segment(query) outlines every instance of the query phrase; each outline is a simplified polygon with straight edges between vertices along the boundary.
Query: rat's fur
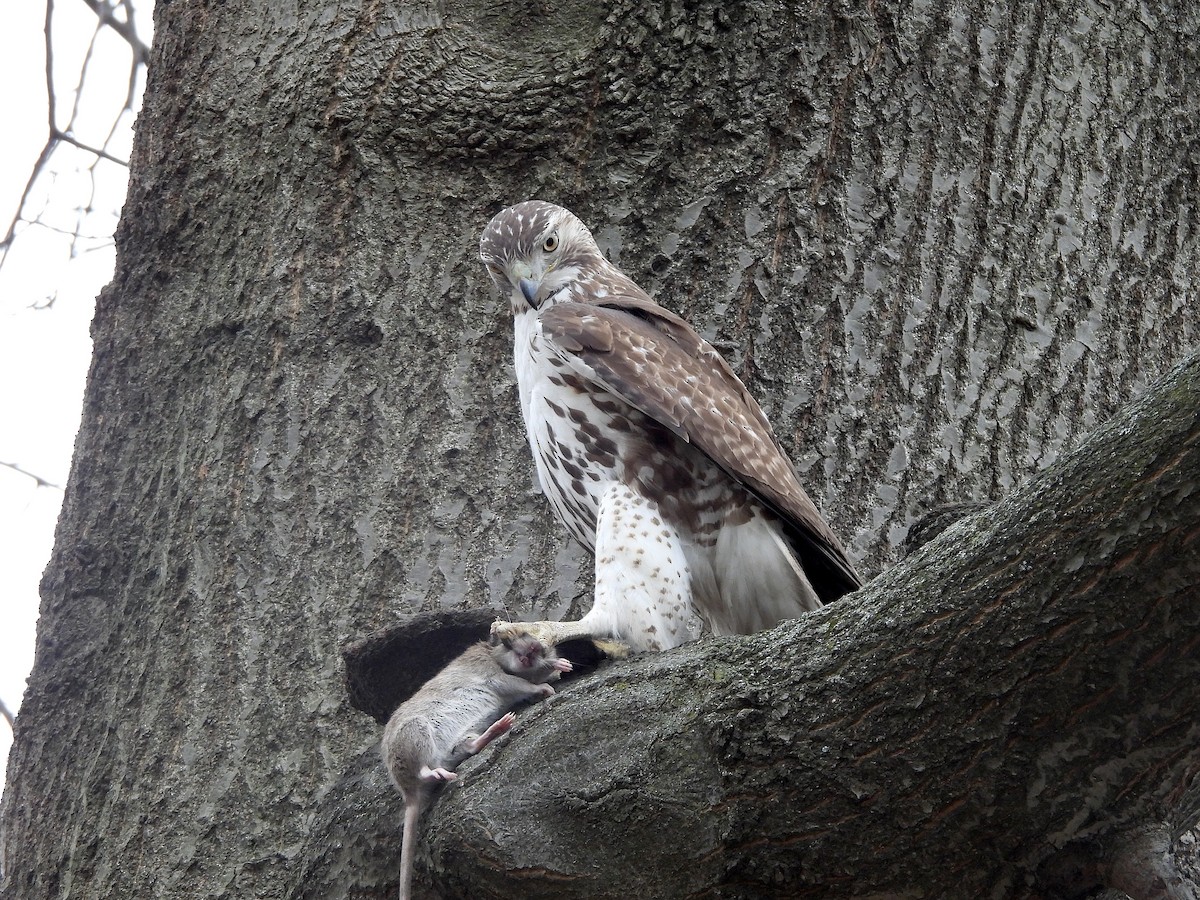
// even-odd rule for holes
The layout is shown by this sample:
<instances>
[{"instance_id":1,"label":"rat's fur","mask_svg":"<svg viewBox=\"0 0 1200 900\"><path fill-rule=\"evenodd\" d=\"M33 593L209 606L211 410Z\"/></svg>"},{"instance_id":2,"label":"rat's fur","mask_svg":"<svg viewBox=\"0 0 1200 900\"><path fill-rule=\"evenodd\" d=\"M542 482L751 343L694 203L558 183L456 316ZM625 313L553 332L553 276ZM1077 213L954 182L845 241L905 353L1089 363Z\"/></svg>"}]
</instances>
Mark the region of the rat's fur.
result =
<instances>
[{"instance_id":1,"label":"rat's fur","mask_svg":"<svg viewBox=\"0 0 1200 900\"><path fill-rule=\"evenodd\" d=\"M438 785L455 779L454 768L511 728L515 718L509 710L522 701L550 696L555 690L546 682L562 671L571 671L571 664L528 634L515 636L494 647L484 641L472 646L426 683L394 712L385 728L381 746L383 760L406 805L401 861L400 900L409 900L418 821Z\"/></svg>"}]
</instances>

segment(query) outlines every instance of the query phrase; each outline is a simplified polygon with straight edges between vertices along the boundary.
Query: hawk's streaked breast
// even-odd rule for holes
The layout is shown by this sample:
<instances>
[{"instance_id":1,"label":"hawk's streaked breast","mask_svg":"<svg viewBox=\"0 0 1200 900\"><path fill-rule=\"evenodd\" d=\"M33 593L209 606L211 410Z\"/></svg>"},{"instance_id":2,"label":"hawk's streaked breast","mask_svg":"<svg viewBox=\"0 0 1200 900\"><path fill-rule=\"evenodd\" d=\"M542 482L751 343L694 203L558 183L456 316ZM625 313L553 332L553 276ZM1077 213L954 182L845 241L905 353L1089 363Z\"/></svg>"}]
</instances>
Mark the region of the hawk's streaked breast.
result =
<instances>
[{"instance_id":1,"label":"hawk's streaked breast","mask_svg":"<svg viewBox=\"0 0 1200 900\"><path fill-rule=\"evenodd\" d=\"M748 495L729 480L713 462L670 430L620 398L599 391L587 379L571 370L547 345L537 328L537 319L531 312L518 317L515 361L529 443L534 456L542 489L568 530L589 549L595 550L596 517L603 493L612 481L634 486L657 504L663 516L674 524L685 527L698 543L712 544L721 518L747 506Z\"/></svg>"}]
</instances>

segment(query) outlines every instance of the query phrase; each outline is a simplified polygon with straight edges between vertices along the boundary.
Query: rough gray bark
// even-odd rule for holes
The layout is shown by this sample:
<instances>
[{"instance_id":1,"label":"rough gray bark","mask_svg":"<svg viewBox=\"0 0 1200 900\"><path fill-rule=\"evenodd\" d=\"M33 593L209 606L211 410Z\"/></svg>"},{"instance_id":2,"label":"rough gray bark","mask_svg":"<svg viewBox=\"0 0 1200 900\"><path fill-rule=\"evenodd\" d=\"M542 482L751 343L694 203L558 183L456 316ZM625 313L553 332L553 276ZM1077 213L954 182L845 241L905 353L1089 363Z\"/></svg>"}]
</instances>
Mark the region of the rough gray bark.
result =
<instances>
[{"instance_id":1,"label":"rough gray bark","mask_svg":"<svg viewBox=\"0 0 1200 900\"><path fill-rule=\"evenodd\" d=\"M478 232L499 204L536 195L572 206L626 271L728 351L799 461L807 485L869 574L885 568L920 509L948 499L996 499L1029 478L1180 358L1199 333L1192 275L1198 268L1198 11L1192 4L1000 3L976 13L939 4L613 3L393 5L387 3L162 2L114 279L97 304L94 356L73 471L43 592L37 659L15 733L0 834L5 897L284 896L327 882L325 897L377 895L386 889L384 842L399 812L370 756L378 727L346 704L339 648L407 611L497 605L514 617L576 614L589 595L589 560L568 542L535 492L508 368L511 326L474 260ZM866 607L847 603L819 618L848 650L864 640ZM977 659L969 681L1002 690L1006 673ZM870 661L880 685L905 664L902 650ZM757 746L766 704L729 740ZM379 838L357 862L327 839ZM806 687L805 694L848 703L837 678ZM680 680L665 675L644 686L659 706ZM757 762L732 773L753 788ZM1072 633L1048 645L1067 658ZM1016 617L1014 627L1037 630L1041 619ZM741 871L761 865L745 845Z\"/></svg>"}]
</instances>

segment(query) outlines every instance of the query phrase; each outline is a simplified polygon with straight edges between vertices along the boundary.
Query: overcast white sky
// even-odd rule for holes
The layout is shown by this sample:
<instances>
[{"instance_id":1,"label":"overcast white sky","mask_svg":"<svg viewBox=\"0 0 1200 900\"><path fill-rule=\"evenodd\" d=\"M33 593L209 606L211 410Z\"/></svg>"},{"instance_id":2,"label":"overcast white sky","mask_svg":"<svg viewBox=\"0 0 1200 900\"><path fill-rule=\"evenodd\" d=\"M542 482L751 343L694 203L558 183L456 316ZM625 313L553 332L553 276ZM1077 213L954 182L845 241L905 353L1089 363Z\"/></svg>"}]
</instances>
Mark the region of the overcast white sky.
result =
<instances>
[{"instance_id":1,"label":"overcast white sky","mask_svg":"<svg viewBox=\"0 0 1200 900\"><path fill-rule=\"evenodd\" d=\"M89 172L97 157L63 145L51 159L51 177L42 177L25 206L25 218L41 217L48 227L22 225L0 273L0 461L15 464L61 487L66 485L91 346L88 330L96 294L111 277L113 262L111 235L125 191L125 169L104 161ZM39 580L50 553L62 492L0 465L0 698L16 712L33 659ZM47 138L44 39L45 6L35 3L7 3L0 38L0 123L0 239L6 233L30 172ZM95 44L71 133L89 145L103 146L125 102L131 56L127 43L105 30ZM81 0L58 0L54 24L54 69L60 129L71 121L80 71L96 26L96 17ZM133 117L125 114L107 150L117 158L128 159ZM6 761L12 734L0 719L0 762ZM73 248L70 237L86 208L80 229L86 238ZM150 2L145 0L145 22L138 25L148 41Z\"/></svg>"}]
</instances>

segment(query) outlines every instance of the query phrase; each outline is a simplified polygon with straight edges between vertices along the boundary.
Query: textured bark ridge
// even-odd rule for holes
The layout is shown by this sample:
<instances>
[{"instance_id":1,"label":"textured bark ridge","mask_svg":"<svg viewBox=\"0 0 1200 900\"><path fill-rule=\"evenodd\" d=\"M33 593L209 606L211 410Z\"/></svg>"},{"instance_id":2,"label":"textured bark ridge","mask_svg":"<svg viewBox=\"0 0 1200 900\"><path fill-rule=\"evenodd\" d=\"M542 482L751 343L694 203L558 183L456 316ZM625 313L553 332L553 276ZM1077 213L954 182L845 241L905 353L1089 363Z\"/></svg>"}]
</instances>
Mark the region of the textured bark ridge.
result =
<instances>
[{"instance_id":1,"label":"textured bark ridge","mask_svg":"<svg viewBox=\"0 0 1200 900\"><path fill-rule=\"evenodd\" d=\"M156 6L155 40L113 281L97 301L91 368L73 469L42 594L36 662L16 728L0 822L5 897L191 897L378 896L389 890L399 809L372 757L379 727L347 701L341 648L410 614L490 608L516 619L577 616L589 602L592 563L553 522L535 487L510 373L511 323L475 259L479 231L499 206L535 195L573 208L623 270L723 349L769 414L811 493L868 577L891 565L915 516L948 500L998 501L1027 482L1200 343L1194 279L1200 268L1200 6L1194 3L1003 2L972 9L924 0L802 6L771 1L428 3L170 0ZM1132 848L1161 840L1136 805L1180 809L1167 783L1190 753L1138 749L1175 738L1165 715L1195 695L1142 696L1188 654L1137 644L1166 609L1117 592L1130 606L1099 623L1074 605L1087 577L1155 579L1174 541L1099 573L1082 550L1053 554L1056 527L1123 542L1096 510L1144 490L1103 459L1109 483L1036 506L1037 523L1014 521L1009 503L942 536L862 598L769 636L606 669L538 711L481 767L529 753L529 799L563 795L558 770L623 746L630 768L569 795L578 829L488 827L501 848L452 862L440 837L429 862L448 891L498 891L500 854L564 852L517 869L542 895L569 855L652 829L665 860L684 860L695 883L762 886L818 869L817 854L846 831L822 814L853 795L865 818L889 797L906 797L910 819L862 822L872 841L828 883L887 883L905 845L976 845L1027 872L1051 834L1066 851L1107 808L1128 810ZM1092 735L1109 766L1080 781L1091 746L1044 729L1079 729L1129 693L1152 704ZM430 833L481 833L469 781L436 808ZM1010 846L1006 817L1022 804L1047 820L1037 844ZM1085 657L1098 673L1035 696L1020 688L1044 669L1077 672ZM960 733L936 730L955 703L970 711ZM1039 608L1030 598L1072 577L1064 597ZM1174 506L1162 502L1144 525L1170 529ZM612 865L612 889L651 870ZM992 521L1032 538L1007 550ZM779 798L756 833L754 798ZM1097 635L1113 641L1103 654L1075 654ZM971 627L995 630L995 644L970 643ZM711 842L711 856L691 857L691 836ZM593 882L571 871L553 892ZM512 793L509 812L527 812L532 801ZM969 575L960 555L986 548ZM562 718L571 729L528 740Z\"/></svg>"}]
</instances>

